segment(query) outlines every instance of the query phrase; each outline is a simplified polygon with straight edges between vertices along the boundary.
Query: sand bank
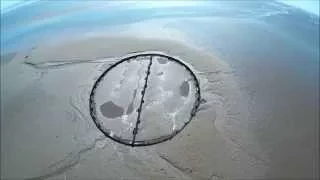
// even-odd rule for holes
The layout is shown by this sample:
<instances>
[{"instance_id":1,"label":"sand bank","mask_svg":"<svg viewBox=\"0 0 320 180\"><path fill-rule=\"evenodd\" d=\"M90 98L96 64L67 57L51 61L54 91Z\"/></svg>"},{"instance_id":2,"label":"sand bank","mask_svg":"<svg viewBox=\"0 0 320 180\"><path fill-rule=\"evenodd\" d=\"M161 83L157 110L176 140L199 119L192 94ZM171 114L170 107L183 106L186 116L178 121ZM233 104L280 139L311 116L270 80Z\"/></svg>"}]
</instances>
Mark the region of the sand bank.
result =
<instances>
[{"instance_id":1,"label":"sand bank","mask_svg":"<svg viewBox=\"0 0 320 180\"><path fill-rule=\"evenodd\" d=\"M18 53L13 60L2 66L1 77L2 98L1 143L2 152L1 157L1 170L3 178L68 179L227 179L233 178L255 179L263 176L266 169L266 160L258 145L253 140L252 136L246 129L246 120L249 116L248 103L239 90L233 71L227 64L217 59L213 55L190 46L186 46L180 42L166 40L144 39L129 37L93 37L88 39L77 40L51 45L43 44ZM89 114L89 95L94 82L110 65L125 56L140 51L159 51L183 59L194 71L200 82L203 101L196 116L186 128L171 140L156 145L143 147L130 147L119 144L107 138L96 128Z\"/></svg>"}]
</instances>

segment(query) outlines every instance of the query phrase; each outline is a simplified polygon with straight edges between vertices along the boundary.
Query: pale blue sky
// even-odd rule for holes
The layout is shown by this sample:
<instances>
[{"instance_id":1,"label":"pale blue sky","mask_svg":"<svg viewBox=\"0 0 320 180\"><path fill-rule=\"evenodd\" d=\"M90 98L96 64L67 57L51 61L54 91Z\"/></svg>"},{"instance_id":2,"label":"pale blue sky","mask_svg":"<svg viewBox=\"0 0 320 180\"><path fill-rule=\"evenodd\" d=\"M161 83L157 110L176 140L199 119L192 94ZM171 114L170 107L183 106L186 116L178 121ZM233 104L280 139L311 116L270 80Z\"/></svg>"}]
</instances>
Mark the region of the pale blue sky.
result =
<instances>
[{"instance_id":1,"label":"pale blue sky","mask_svg":"<svg viewBox=\"0 0 320 180\"><path fill-rule=\"evenodd\" d=\"M319 9L320 3L319 5L320 0L277 0L279 1L286 4L297 7L309 12L319 15ZM17 4L18 3L24 2L24 0L0 0L1 2L1 11L4 11L12 6Z\"/></svg>"}]
</instances>

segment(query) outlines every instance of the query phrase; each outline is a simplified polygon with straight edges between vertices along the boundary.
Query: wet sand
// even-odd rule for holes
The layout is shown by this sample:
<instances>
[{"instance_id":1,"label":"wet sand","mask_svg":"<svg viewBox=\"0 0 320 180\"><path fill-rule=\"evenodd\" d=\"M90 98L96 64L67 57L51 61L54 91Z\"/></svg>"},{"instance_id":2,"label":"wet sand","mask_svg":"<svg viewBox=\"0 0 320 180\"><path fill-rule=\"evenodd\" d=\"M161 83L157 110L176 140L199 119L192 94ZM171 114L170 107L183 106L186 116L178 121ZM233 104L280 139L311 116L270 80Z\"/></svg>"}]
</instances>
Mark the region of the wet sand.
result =
<instances>
[{"instance_id":1,"label":"wet sand","mask_svg":"<svg viewBox=\"0 0 320 180\"><path fill-rule=\"evenodd\" d=\"M225 62L208 53L197 48L177 41L154 39L144 39L129 37L111 37L94 37L51 45L45 44L17 53L13 60L1 67L1 100L2 106L1 129L1 167L2 177L6 179L106 179L254 179L277 176L277 174L267 174L289 164L277 163L266 147L264 142L260 142L256 136L260 132L254 132L249 128L252 121L252 116L260 113L251 111L252 106L246 92L241 88L235 71ZM95 126L89 112L89 95L94 82L111 64L130 53L139 51L160 51L182 59L193 69L200 82L203 101L196 116L185 129L171 140L155 145L143 147L130 147L115 142L104 136ZM181 88L181 94L187 94L186 88ZM316 164L309 170L315 172ZM113 113L117 113L123 109L116 109ZM263 106L262 100L258 106ZM106 107L114 106L109 103ZM262 80L257 77L257 81Z\"/></svg>"}]
</instances>

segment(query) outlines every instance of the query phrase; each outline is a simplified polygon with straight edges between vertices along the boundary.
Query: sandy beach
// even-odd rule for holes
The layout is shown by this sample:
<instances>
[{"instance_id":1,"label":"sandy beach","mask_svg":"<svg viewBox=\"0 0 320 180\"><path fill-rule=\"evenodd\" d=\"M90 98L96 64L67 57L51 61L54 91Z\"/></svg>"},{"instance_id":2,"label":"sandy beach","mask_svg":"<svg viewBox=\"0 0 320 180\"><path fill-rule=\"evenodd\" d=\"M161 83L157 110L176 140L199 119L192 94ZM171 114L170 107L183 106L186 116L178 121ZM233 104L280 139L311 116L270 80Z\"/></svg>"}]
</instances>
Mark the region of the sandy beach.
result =
<instances>
[{"instance_id":1,"label":"sandy beach","mask_svg":"<svg viewBox=\"0 0 320 180\"><path fill-rule=\"evenodd\" d=\"M4 14L1 19L1 179L65 180L90 179L130 180L151 179L184 179L207 180L242 179L319 179L319 23L319 18L273 1L231 2L220 2L212 1L172 7L141 4L137 6L113 3L105 5L93 2L69 3L42 1ZM136 136L137 142L174 134L171 139L153 145L134 147L116 142L103 134L101 129L108 131L110 136L123 138L132 141L135 128L140 130ZM155 53L181 60L185 66L177 65L167 59L142 57L121 64L104 78L100 77L106 70L124 58L148 53ZM189 121L197 96L197 88L192 72L199 82L200 104L194 117ZM139 128L134 126L141 106L143 111ZM99 128L91 115L105 123L103 128ZM29 16L24 15L30 12L35 12ZM101 78L101 83L95 83ZM145 87L146 93L142 95Z\"/></svg>"},{"instance_id":2,"label":"sandy beach","mask_svg":"<svg viewBox=\"0 0 320 180\"><path fill-rule=\"evenodd\" d=\"M2 168L3 176L9 178L21 178L25 177L37 179L67 177L73 179L84 179L88 178L101 179L105 178L112 179L205 179L256 178L263 177L267 167L262 151L246 129L245 120L248 115L248 105L238 86L232 70L227 64L217 59L212 55L174 41L151 39L142 39L130 37L97 37L83 40L76 40L62 44L47 45L39 46L18 54L10 63L3 65L2 78L4 97L3 109L2 134ZM196 116L185 129L171 140L156 145L144 147L129 147L115 142L104 136L95 126L90 116L88 106L89 94L95 79L107 68L122 57L132 52L154 50L160 51L182 59L192 67L200 81L202 98L204 99ZM22 83L12 83L18 81Z\"/></svg>"}]
</instances>

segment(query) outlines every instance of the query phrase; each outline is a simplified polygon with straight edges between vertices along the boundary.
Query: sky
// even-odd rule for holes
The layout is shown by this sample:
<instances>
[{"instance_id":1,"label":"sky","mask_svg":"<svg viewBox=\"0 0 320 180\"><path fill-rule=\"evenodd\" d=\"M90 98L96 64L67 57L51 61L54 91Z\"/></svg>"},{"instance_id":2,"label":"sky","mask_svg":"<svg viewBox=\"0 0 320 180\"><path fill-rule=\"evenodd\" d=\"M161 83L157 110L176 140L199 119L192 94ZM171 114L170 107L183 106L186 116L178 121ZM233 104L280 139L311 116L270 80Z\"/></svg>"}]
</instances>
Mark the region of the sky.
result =
<instances>
[{"instance_id":1,"label":"sky","mask_svg":"<svg viewBox=\"0 0 320 180\"><path fill-rule=\"evenodd\" d=\"M294 6L309 12L315 14L319 15L319 9L320 3L319 5L320 0L278 0L278 1L289 5ZM15 5L25 1L23 0L0 0L1 4L1 12L4 12L8 10L8 8L13 7L11 6Z\"/></svg>"}]
</instances>

